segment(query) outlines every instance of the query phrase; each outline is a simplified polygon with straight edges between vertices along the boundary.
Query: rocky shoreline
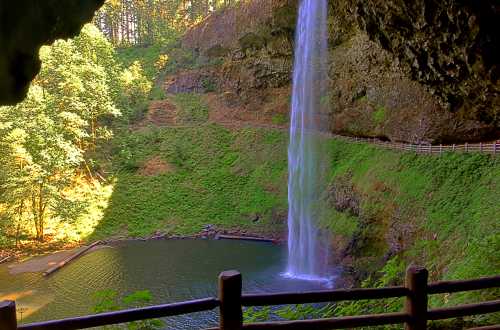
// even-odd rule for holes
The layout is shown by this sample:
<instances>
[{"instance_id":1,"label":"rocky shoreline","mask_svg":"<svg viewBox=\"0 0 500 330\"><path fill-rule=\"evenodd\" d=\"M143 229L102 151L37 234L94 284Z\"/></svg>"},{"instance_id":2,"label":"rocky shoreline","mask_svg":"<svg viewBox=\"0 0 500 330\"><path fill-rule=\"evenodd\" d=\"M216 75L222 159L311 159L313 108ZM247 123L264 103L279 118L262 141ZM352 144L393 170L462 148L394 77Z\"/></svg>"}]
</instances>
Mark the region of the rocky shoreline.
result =
<instances>
[{"instance_id":1,"label":"rocky shoreline","mask_svg":"<svg viewBox=\"0 0 500 330\"><path fill-rule=\"evenodd\" d=\"M270 241L276 244L283 244L286 240L285 235L271 234L264 235L261 233L255 233L250 231L238 229L230 230L232 229L221 229L209 224L204 226L200 232L192 235L180 235L157 232L150 236L138 238L127 237L123 237L107 239L102 240L102 244L111 244L115 242L128 241L138 241L161 240L172 240L195 239L208 239L217 240L221 238L221 236L229 236L241 238L243 240L252 238Z\"/></svg>"},{"instance_id":2,"label":"rocky shoreline","mask_svg":"<svg viewBox=\"0 0 500 330\"><path fill-rule=\"evenodd\" d=\"M276 244L282 244L287 241L284 235L278 235L277 233L269 234L255 233L250 231L239 229L221 229L207 223L200 232L192 235L181 235L156 232L152 235L145 237L130 237L126 236L109 238L100 240L100 245L111 245L114 243L129 241L171 240L198 239L208 239L213 240L224 239L221 236L231 237L231 239L238 239L245 240L247 239L267 241ZM72 244L48 246L41 251L37 252L30 251L26 252L21 249L5 249L0 252L0 264L9 263L16 263L28 258L49 255L63 251L67 251L79 248L86 244L92 242L82 242L78 244Z\"/></svg>"}]
</instances>

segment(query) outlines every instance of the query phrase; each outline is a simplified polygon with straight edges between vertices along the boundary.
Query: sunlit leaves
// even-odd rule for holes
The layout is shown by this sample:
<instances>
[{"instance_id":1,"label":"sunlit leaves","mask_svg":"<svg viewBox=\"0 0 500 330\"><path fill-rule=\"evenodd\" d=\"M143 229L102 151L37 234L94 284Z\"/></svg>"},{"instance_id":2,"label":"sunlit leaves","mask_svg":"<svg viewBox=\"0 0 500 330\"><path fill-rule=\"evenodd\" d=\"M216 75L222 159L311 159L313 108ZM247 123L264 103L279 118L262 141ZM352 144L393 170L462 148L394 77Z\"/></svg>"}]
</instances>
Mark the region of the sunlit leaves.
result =
<instances>
[{"instance_id":1,"label":"sunlit leaves","mask_svg":"<svg viewBox=\"0 0 500 330\"><path fill-rule=\"evenodd\" d=\"M152 84L149 79L145 75L141 63L138 61L134 61L130 66L123 71L119 77L119 81L122 89L121 101L122 107L131 110L128 112L133 112L139 108L144 107L147 101L152 88Z\"/></svg>"},{"instance_id":2,"label":"sunlit leaves","mask_svg":"<svg viewBox=\"0 0 500 330\"><path fill-rule=\"evenodd\" d=\"M48 220L55 218L61 220L70 221L75 218L82 205L81 201L69 198L64 192L72 183L84 160L85 151L94 147L98 140L111 137L111 133L101 122L105 116L119 116L120 112L116 105L120 86L115 80L120 67L115 62L114 49L96 27L86 25L79 36L72 40L58 40L51 46L41 47L40 56L43 64L40 72L30 89L26 100L16 106L0 108L0 118L2 122L0 129L0 192L0 211L3 219L7 219L7 227L19 224L34 224L37 239L43 239L45 226Z\"/></svg>"}]
</instances>

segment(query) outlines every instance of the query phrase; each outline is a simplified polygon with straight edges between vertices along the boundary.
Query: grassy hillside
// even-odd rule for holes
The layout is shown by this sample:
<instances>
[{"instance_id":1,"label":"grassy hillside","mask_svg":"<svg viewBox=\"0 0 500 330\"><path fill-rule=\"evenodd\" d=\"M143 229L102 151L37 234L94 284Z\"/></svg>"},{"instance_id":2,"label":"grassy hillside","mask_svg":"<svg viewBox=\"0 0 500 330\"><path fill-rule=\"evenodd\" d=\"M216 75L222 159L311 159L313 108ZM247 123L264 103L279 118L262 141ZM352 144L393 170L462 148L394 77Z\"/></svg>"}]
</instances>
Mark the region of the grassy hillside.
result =
<instances>
[{"instance_id":1,"label":"grassy hillside","mask_svg":"<svg viewBox=\"0 0 500 330\"><path fill-rule=\"evenodd\" d=\"M426 266L430 270L430 281L441 280L465 279L497 274L500 267L500 226L500 160L491 157L477 154L448 154L441 156L427 156L383 150L364 144L354 144L338 141L329 141L328 146L331 162L330 191L327 198L331 208L321 217L322 225L330 229L334 234L337 250L349 255L341 261L357 274L363 285L369 287L401 284L406 266L412 262ZM470 302L488 298L498 297L499 291L488 290L471 293L433 296L430 302L432 306L451 305L461 302ZM340 306L337 311L340 315L355 312L398 310L402 305L400 299L378 303L352 303ZM500 321L500 315L496 313L486 317Z\"/></svg>"},{"instance_id":2,"label":"grassy hillside","mask_svg":"<svg viewBox=\"0 0 500 330\"><path fill-rule=\"evenodd\" d=\"M329 159L328 192L324 197L326 209L321 215L321 223L335 234L339 251L353 240L354 268L366 270L365 275L381 268L387 260L396 257L404 261L420 262L429 268L433 279L469 278L496 273L500 265L497 251L500 247L499 226L500 162L488 156L472 154L448 154L440 157L390 151L363 144L354 144L336 140L325 140L325 151ZM103 237L120 233L136 236L147 236L158 230L179 234L193 234L207 224L261 231L282 230L286 216L287 134L280 131L258 128L231 130L207 122L207 109L199 96L185 94L174 98L180 118L180 127L154 127L133 131L121 128L103 154L109 156L103 166L112 175L108 178L114 185L110 200L94 236ZM339 207L339 196L331 192L343 190L343 198L355 202L352 208ZM145 173L150 166L161 168L157 172ZM255 224L251 221L257 214L263 220Z\"/></svg>"},{"instance_id":3,"label":"grassy hillside","mask_svg":"<svg viewBox=\"0 0 500 330\"><path fill-rule=\"evenodd\" d=\"M411 226L410 235L405 239L413 241L405 255L414 260L424 261L431 271L432 277L451 279L493 274L500 267L498 251L500 246L499 222L500 206L497 199L500 194L500 162L490 157L477 154L448 154L440 157L416 155L411 153L401 153L379 149L363 144L353 144L337 141L330 141L329 147L332 163L331 181L334 186L343 178L349 178L355 194L359 195L361 215L349 219L356 222L357 230L361 230L368 220L374 222L367 225L382 225L386 227L404 222ZM332 224L332 231L336 231L336 225ZM378 234L387 234L383 230ZM386 244L384 248L391 248Z\"/></svg>"},{"instance_id":4,"label":"grassy hillside","mask_svg":"<svg viewBox=\"0 0 500 330\"><path fill-rule=\"evenodd\" d=\"M258 129L246 129L230 131L216 124L202 123L206 110L197 95L183 95L174 99L180 108L179 115L184 118L183 122L196 125L164 128L154 127L132 132L125 130L118 133L105 153L111 155L106 166L112 174L113 191L103 217L91 237L98 238L120 235L145 237L158 232L180 235L199 233L205 225L209 224L226 229L236 229L265 234L280 233L284 230L283 220L286 214L286 137L283 133ZM252 222L258 216L260 221Z\"/></svg>"}]
</instances>

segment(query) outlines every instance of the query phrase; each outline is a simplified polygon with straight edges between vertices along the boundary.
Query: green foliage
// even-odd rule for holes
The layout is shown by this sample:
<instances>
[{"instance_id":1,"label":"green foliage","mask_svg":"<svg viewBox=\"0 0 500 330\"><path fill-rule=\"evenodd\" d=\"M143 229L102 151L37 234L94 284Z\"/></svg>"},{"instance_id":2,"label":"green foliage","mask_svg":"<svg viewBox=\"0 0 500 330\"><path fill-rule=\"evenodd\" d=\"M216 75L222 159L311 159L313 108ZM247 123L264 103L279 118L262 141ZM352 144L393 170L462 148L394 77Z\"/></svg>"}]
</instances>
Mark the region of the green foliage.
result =
<instances>
[{"instance_id":1,"label":"green foliage","mask_svg":"<svg viewBox=\"0 0 500 330\"><path fill-rule=\"evenodd\" d=\"M263 322L270 320L297 320L318 319L327 317L331 317L334 311L333 305L329 304L303 304L301 305L297 305L281 307L277 308L263 307L258 308L254 307L246 308L243 314L245 323Z\"/></svg>"},{"instance_id":2,"label":"green foliage","mask_svg":"<svg viewBox=\"0 0 500 330\"><path fill-rule=\"evenodd\" d=\"M163 87L164 86L155 85L151 91L150 98L152 100L162 100L166 98L166 93Z\"/></svg>"},{"instance_id":3,"label":"green foliage","mask_svg":"<svg viewBox=\"0 0 500 330\"><path fill-rule=\"evenodd\" d=\"M160 82L165 75L174 73L181 69L187 69L201 66L202 64L197 62L193 52L179 47L179 42L177 38L173 38L167 42L155 44L145 47L134 47L120 48L118 51L118 57L123 66L127 67L138 60L144 69L144 73L149 80Z\"/></svg>"},{"instance_id":4,"label":"green foliage","mask_svg":"<svg viewBox=\"0 0 500 330\"><path fill-rule=\"evenodd\" d=\"M291 320L317 319L327 317L332 313L332 305L328 304L322 306L318 305L307 304L305 305L297 305L284 307L276 310L275 314L283 319Z\"/></svg>"},{"instance_id":5,"label":"green foliage","mask_svg":"<svg viewBox=\"0 0 500 330\"><path fill-rule=\"evenodd\" d=\"M485 155L452 153L440 156L427 156L383 150L364 144L352 144L332 139L329 144L333 180L348 173L352 174L352 183L361 196L360 204L363 216L358 219L361 225L354 234L345 233L348 240L356 235L363 244L357 254L355 260L371 260L370 265L379 263L390 249L386 237L395 233L391 230L412 230L401 238L406 248L377 272L372 273L373 277L365 282L368 287L391 284L392 279L403 278L404 267L412 262L424 265L429 269L431 281L474 278L497 274L500 263L499 255L500 241L498 216L500 212L500 206L496 197L500 192L500 165L496 159ZM443 296L433 296L430 302L431 306L450 305L491 298L498 294L495 289ZM339 311L342 315L365 310L365 305L354 303L345 305ZM387 301L387 305L369 305L376 310L397 310L401 305ZM337 230L338 224L331 224L330 228Z\"/></svg>"},{"instance_id":6,"label":"green foliage","mask_svg":"<svg viewBox=\"0 0 500 330\"><path fill-rule=\"evenodd\" d=\"M26 100L16 106L0 108L0 115L3 124L0 128L0 144L2 149L0 167L0 189L2 193L0 200L0 217L7 220L11 232L15 230L18 237L20 229L25 229L28 223L32 223L38 240L43 240L46 223L52 219L72 221L84 206L84 201L78 200L67 194L80 167L85 161L84 155L87 150L93 149L98 141L109 138L111 133L103 123L104 118L121 114L114 103L118 90L112 82L116 67L112 46L96 28L86 24L79 37L67 41L59 40L49 47L42 47L40 54L43 64L40 72L30 89Z\"/></svg>"},{"instance_id":7,"label":"green foliage","mask_svg":"<svg viewBox=\"0 0 500 330\"><path fill-rule=\"evenodd\" d=\"M202 64L198 62L196 57L193 52L180 47L174 47L168 50L169 60L165 68L165 73L174 73L182 69L192 69L197 68L202 66Z\"/></svg>"},{"instance_id":8,"label":"green foliage","mask_svg":"<svg viewBox=\"0 0 500 330\"><path fill-rule=\"evenodd\" d=\"M148 45L155 43L163 43L171 38L173 34L179 33L184 27L183 22L178 20L178 16L181 4L181 2L176 0L108 0L95 15L94 22L115 46ZM124 24L126 20L130 24Z\"/></svg>"},{"instance_id":9,"label":"green foliage","mask_svg":"<svg viewBox=\"0 0 500 330\"><path fill-rule=\"evenodd\" d=\"M120 234L132 236L147 236L157 231L175 234L193 234L199 232L208 223L224 228L248 229L254 232L265 232L282 229L281 224L284 219L275 220L277 214L286 214L286 173L287 169L286 156L287 135L283 133L259 129L247 129L232 132L214 123L173 128L151 128L147 130L132 132L117 132L108 155L113 167L106 170L115 174L113 194L103 218L91 238L99 238ZM197 95L179 95L176 100L183 121L196 123L206 121L206 107ZM148 161L159 156L171 170L153 175L141 175L141 169ZM258 213L261 219L257 224L250 220Z\"/></svg>"},{"instance_id":10,"label":"green foliage","mask_svg":"<svg viewBox=\"0 0 500 330\"><path fill-rule=\"evenodd\" d=\"M143 69L146 76L150 81L154 81L158 76L160 72L164 69L164 56L168 54L165 53L165 46L160 44L155 44L147 47L134 47L120 48L117 52L120 63L125 67L130 67L133 63L138 61Z\"/></svg>"},{"instance_id":11,"label":"green foliage","mask_svg":"<svg viewBox=\"0 0 500 330\"><path fill-rule=\"evenodd\" d=\"M149 95L152 89L152 84L148 78L144 75L141 63L138 61L134 61L129 67L122 72L119 78L122 92L121 95L121 104L124 110L124 117L130 120L134 120L134 118L142 108L144 112L147 107Z\"/></svg>"},{"instance_id":12,"label":"green foliage","mask_svg":"<svg viewBox=\"0 0 500 330\"><path fill-rule=\"evenodd\" d=\"M262 159L251 148L250 141L241 145L238 136L216 125L202 127L167 129L161 129L118 137L115 141L113 165L118 173L110 206L107 210L104 218L96 229L95 235L114 235L125 225L129 236L147 236L158 230L178 234L192 234L200 231L204 225L208 223L227 228L247 228L257 231L268 230L273 213L277 209L283 210L286 206L286 196L282 188L286 177L286 156L281 148L285 146L263 145L261 153L266 154L272 150L281 149L275 157L281 163L278 167L275 159L268 160ZM175 171L153 176L143 176L136 172L146 161L159 155L173 167ZM261 215L262 221L254 225L249 219L255 212ZM256 138L265 137L266 132L258 131Z\"/></svg>"},{"instance_id":13,"label":"green foliage","mask_svg":"<svg viewBox=\"0 0 500 330\"><path fill-rule=\"evenodd\" d=\"M177 94L172 96L172 100L178 108L180 122L184 124L196 124L203 123L207 122L208 118L208 108L206 104L204 104L198 95L185 93L186 94Z\"/></svg>"},{"instance_id":14,"label":"green foliage","mask_svg":"<svg viewBox=\"0 0 500 330\"><path fill-rule=\"evenodd\" d=\"M119 310L120 308L116 301L117 299L117 293L112 290L104 290L95 293L93 297L95 301L95 305L93 307L93 312L97 314L98 313L102 313L106 312Z\"/></svg>"},{"instance_id":15,"label":"green foliage","mask_svg":"<svg viewBox=\"0 0 500 330\"><path fill-rule=\"evenodd\" d=\"M150 304L152 300L152 294L147 290L135 292L121 299L118 298L118 294L112 290L104 290L94 294L95 304L92 311L96 314L124 309L144 307ZM140 330L152 330L164 328L165 324L161 319L152 319L148 320L131 322L124 325L107 326L106 329L117 329Z\"/></svg>"},{"instance_id":16,"label":"green foliage","mask_svg":"<svg viewBox=\"0 0 500 330\"><path fill-rule=\"evenodd\" d=\"M189 27L198 22L216 10L235 5L241 2L241 0L192 0L188 1L182 0L107 0L95 16L94 22L115 46L146 46L154 44L164 44L182 33Z\"/></svg>"},{"instance_id":17,"label":"green foliage","mask_svg":"<svg viewBox=\"0 0 500 330\"><path fill-rule=\"evenodd\" d=\"M378 314L392 312L400 312L403 308L403 298L389 298L391 299L365 300L344 302L340 302L335 305L331 305L327 312L323 314L323 317L336 317L362 315L373 314ZM381 269L380 274L376 279L370 277L361 283L363 288L379 288L396 285L401 285L400 281L404 278L405 267L403 262L397 257L389 260L385 266ZM401 325L374 327L378 329L399 329Z\"/></svg>"},{"instance_id":18,"label":"green foliage","mask_svg":"<svg viewBox=\"0 0 500 330\"><path fill-rule=\"evenodd\" d=\"M203 78L202 82L202 86L206 92L215 92L216 90L216 85L214 81L212 79L208 78Z\"/></svg>"},{"instance_id":19,"label":"green foliage","mask_svg":"<svg viewBox=\"0 0 500 330\"><path fill-rule=\"evenodd\" d=\"M327 229L334 234L348 237L352 237L359 229L359 219L353 216L346 213L339 212L332 208L323 207L320 213L319 220L320 226Z\"/></svg>"},{"instance_id":20,"label":"green foliage","mask_svg":"<svg viewBox=\"0 0 500 330\"><path fill-rule=\"evenodd\" d=\"M380 106L381 107L377 107L376 111L373 114L373 120L375 124L379 125L383 123L385 121L386 117L386 111L384 107Z\"/></svg>"},{"instance_id":21,"label":"green foliage","mask_svg":"<svg viewBox=\"0 0 500 330\"><path fill-rule=\"evenodd\" d=\"M245 323L249 323L262 322L269 320L270 317L272 312L270 306L266 306L261 308L251 307L244 309L243 314L243 318Z\"/></svg>"},{"instance_id":22,"label":"green foliage","mask_svg":"<svg viewBox=\"0 0 500 330\"><path fill-rule=\"evenodd\" d=\"M287 115L283 114L275 114L272 118L272 123L275 125L283 125L287 123L288 123L289 120Z\"/></svg>"}]
</instances>

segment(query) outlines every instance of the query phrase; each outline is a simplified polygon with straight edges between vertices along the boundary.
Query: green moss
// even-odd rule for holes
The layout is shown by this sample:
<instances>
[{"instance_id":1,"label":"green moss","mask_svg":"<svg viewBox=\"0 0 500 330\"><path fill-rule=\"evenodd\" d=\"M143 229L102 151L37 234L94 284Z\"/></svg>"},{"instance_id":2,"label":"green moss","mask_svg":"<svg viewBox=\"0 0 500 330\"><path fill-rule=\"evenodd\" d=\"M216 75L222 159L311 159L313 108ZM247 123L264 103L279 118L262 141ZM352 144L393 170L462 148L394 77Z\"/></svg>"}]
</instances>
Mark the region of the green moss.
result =
<instances>
[{"instance_id":1,"label":"green moss","mask_svg":"<svg viewBox=\"0 0 500 330\"><path fill-rule=\"evenodd\" d=\"M390 250L386 240L390 230L402 225L411 228L411 235L405 234L403 238L409 248L398 253L405 266L412 262L424 265L429 269L431 280L476 278L482 276L495 275L500 267L500 204L497 199L500 194L500 163L492 157L478 154L447 154L440 156L427 156L383 150L362 144L351 144L336 140L329 142L330 156L332 163L332 180L348 172L352 174L352 182L356 190L361 193L361 206L363 218L369 225L357 233L366 244L359 247L356 258L365 258L376 255L383 256ZM491 297L499 293L490 291L450 295L446 297L435 297L430 301L433 306L452 304ZM332 230L342 230L342 223L339 229L337 225L329 225ZM382 273L387 272L384 266ZM379 236L379 240L371 240Z\"/></svg>"},{"instance_id":2,"label":"green moss","mask_svg":"<svg viewBox=\"0 0 500 330\"><path fill-rule=\"evenodd\" d=\"M377 107L375 112L373 114L373 120L375 124L379 125L383 123L385 121L386 117L386 111L384 107L380 106L378 107Z\"/></svg>"},{"instance_id":3,"label":"green moss","mask_svg":"<svg viewBox=\"0 0 500 330\"><path fill-rule=\"evenodd\" d=\"M201 99L199 95L186 93L184 94L176 94L170 98L177 107L178 111L178 122L185 124L194 124L205 123L208 119L208 107Z\"/></svg>"},{"instance_id":4,"label":"green moss","mask_svg":"<svg viewBox=\"0 0 500 330\"><path fill-rule=\"evenodd\" d=\"M121 235L140 237L151 235L157 231L185 235L200 232L205 225L209 224L228 229L241 229L259 233L282 232L283 219L276 219L276 214L285 214L287 208L286 185L286 173L287 167L286 148L287 138L285 133L260 129L249 129L230 131L218 125L206 123L202 125L188 125L177 128L155 128L131 133L127 130L116 134L109 152L111 163L109 171L116 173L113 179L114 189L103 218L95 229L92 239ZM180 108L185 123L199 123L206 120L206 107L197 95L180 94L173 99ZM170 171L149 176L140 174L140 169L146 161L158 156L169 165ZM257 213L261 219L257 224L251 221Z\"/></svg>"},{"instance_id":5,"label":"green moss","mask_svg":"<svg viewBox=\"0 0 500 330\"><path fill-rule=\"evenodd\" d=\"M348 237L352 237L359 229L359 219L355 217L345 213L339 212L334 209L329 208L323 211L319 219L321 227L325 228L336 234Z\"/></svg>"},{"instance_id":6,"label":"green moss","mask_svg":"<svg viewBox=\"0 0 500 330\"><path fill-rule=\"evenodd\" d=\"M287 115L283 114L279 113L281 114L275 114L272 118L272 123L275 125L282 125L286 124L289 120Z\"/></svg>"}]
</instances>

